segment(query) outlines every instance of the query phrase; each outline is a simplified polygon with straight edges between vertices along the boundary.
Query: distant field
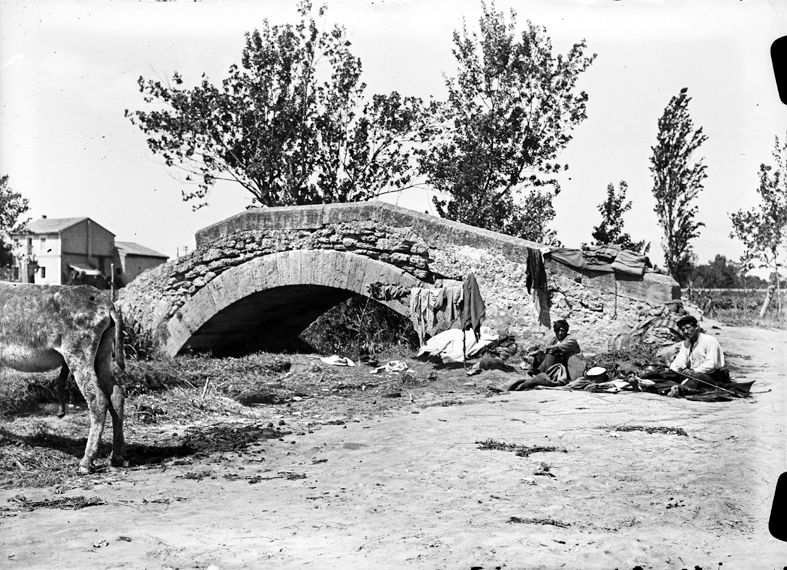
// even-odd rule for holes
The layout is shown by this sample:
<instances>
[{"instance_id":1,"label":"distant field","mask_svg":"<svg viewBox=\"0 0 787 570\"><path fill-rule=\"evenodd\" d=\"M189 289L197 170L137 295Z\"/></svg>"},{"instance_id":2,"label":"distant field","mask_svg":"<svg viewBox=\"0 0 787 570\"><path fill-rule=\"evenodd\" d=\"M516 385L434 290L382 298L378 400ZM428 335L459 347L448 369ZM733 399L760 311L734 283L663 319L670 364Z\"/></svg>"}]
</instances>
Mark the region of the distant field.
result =
<instances>
[{"instance_id":1,"label":"distant field","mask_svg":"<svg viewBox=\"0 0 787 570\"><path fill-rule=\"evenodd\" d=\"M685 299L695 304L702 309L705 316L716 319L729 324L738 325L773 326L784 328L787 324L785 317L787 296L782 288L781 295L783 310L781 315L778 314L778 305L775 293L764 318L759 319L759 313L767 293L767 289L687 289L682 292Z\"/></svg>"}]
</instances>

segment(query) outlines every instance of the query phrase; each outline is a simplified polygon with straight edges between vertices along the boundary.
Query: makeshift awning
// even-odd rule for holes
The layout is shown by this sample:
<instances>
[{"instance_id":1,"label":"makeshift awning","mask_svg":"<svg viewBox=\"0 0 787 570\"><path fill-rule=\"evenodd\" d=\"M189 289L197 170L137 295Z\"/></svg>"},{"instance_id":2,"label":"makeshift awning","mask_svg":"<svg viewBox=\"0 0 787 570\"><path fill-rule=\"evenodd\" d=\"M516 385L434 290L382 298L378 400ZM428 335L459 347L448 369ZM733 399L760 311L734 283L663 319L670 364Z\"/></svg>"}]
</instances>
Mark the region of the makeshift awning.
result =
<instances>
[{"instance_id":1,"label":"makeshift awning","mask_svg":"<svg viewBox=\"0 0 787 570\"><path fill-rule=\"evenodd\" d=\"M101 276L101 272L96 269L92 268L89 266L81 264L69 264L69 267L73 270L82 275L91 276Z\"/></svg>"},{"instance_id":2,"label":"makeshift awning","mask_svg":"<svg viewBox=\"0 0 787 570\"><path fill-rule=\"evenodd\" d=\"M641 277L652 264L647 256L612 246L588 246L582 249L560 248L552 248L544 255L573 268L599 272L610 273L614 272L635 275Z\"/></svg>"}]
</instances>

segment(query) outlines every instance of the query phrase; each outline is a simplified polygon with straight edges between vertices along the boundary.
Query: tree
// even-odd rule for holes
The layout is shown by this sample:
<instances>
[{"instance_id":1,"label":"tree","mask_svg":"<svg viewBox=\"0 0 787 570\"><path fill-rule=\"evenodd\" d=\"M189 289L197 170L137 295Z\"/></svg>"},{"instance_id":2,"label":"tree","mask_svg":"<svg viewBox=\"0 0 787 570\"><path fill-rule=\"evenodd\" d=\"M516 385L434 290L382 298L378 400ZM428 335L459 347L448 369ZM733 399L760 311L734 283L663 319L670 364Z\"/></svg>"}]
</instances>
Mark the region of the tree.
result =
<instances>
[{"instance_id":1,"label":"tree","mask_svg":"<svg viewBox=\"0 0 787 570\"><path fill-rule=\"evenodd\" d=\"M693 287L700 288L729 288L746 287L740 265L727 259L725 255L716 254L713 260L701 265L693 266L688 276Z\"/></svg>"},{"instance_id":2,"label":"tree","mask_svg":"<svg viewBox=\"0 0 787 570\"><path fill-rule=\"evenodd\" d=\"M778 302L778 311L781 315L781 304L779 270L779 253L787 242L787 137L782 143L777 136L772 156L775 164L761 164L759 171L759 184L758 191L760 204L749 210L740 210L730 214L733 230L730 235L740 240L746 248L740 262L748 269L757 264L761 267L768 267L773 269ZM765 304L763 311L768 308Z\"/></svg>"},{"instance_id":3,"label":"tree","mask_svg":"<svg viewBox=\"0 0 787 570\"><path fill-rule=\"evenodd\" d=\"M683 285L691 262L692 247L690 241L699 236L699 230L705 223L696 221L697 213L696 199L703 186L702 182L707 176L703 158L693 160L692 156L707 138L700 128L695 129L687 107L691 99L687 94L687 88L682 88L677 96L672 97L658 123L657 145L652 150L650 170L654 180L653 192L656 202L654 210L658 218L658 223L664 232L662 243L666 268L670 274Z\"/></svg>"},{"instance_id":4,"label":"tree","mask_svg":"<svg viewBox=\"0 0 787 570\"><path fill-rule=\"evenodd\" d=\"M206 204L209 191L219 179L237 182L251 194L256 205L268 206L363 200L378 195L383 189L402 188L410 184L412 144L416 123L424 117L422 101L395 93L364 99L361 61L352 55L344 27L321 30L312 15L312 0L302 0L298 5L299 23L274 26L265 21L261 29L246 34L240 65L233 64L221 85L213 85L204 74L199 86L185 88L182 76L175 72L170 86L140 77L138 83L145 102L155 107L150 111L126 111L126 116L145 133L150 151L162 158L167 166L178 169L191 188L182 192L184 201L193 201L195 209ZM317 13L324 16L324 6Z\"/></svg>"},{"instance_id":5,"label":"tree","mask_svg":"<svg viewBox=\"0 0 787 570\"><path fill-rule=\"evenodd\" d=\"M420 169L430 184L445 197L434 199L439 214L447 218L541 242L553 240L555 234L546 227L555 214L551 198L561 190L555 176L567 167L556 162L557 153L570 142L572 129L586 118L587 93L576 89L577 79L591 64L596 55L585 56L585 41L574 44L565 55L555 55L546 29L528 22L521 35L516 32L516 14L512 11L509 20L492 5L482 4L479 33L469 32L466 26L453 34L453 54L457 63L456 76L445 79L449 97L435 110L442 122L426 133L431 143L421 156Z\"/></svg>"},{"instance_id":6,"label":"tree","mask_svg":"<svg viewBox=\"0 0 787 570\"><path fill-rule=\"evenodd\" d=\"M644 241L634 242L629 234L623 231L623 215L631 209L632 201L625 201L628 188L626 181L620 180L618 191L611 182L607 187L607 199L596 207L601 215L601 223L593 229L592 235L595 245L613 245L625 249L643 254L648 252L650 245Z\"/></svg>"},{"instance_id":7,"label":"tree","mask_svg":"<svg viewBox=\"0 0 787 570\"><path fill-rule=\"evenodd\" d=\"M28 200L19 193L13 191L9 184L9 178L6 174L0 177L0 267L7 267L11 265L13 260L12 247L8 236L11 232L19 230L21 226L25 224L28 220L20 221L20 217L29 210Z\"/></svg>"}]
</instances>

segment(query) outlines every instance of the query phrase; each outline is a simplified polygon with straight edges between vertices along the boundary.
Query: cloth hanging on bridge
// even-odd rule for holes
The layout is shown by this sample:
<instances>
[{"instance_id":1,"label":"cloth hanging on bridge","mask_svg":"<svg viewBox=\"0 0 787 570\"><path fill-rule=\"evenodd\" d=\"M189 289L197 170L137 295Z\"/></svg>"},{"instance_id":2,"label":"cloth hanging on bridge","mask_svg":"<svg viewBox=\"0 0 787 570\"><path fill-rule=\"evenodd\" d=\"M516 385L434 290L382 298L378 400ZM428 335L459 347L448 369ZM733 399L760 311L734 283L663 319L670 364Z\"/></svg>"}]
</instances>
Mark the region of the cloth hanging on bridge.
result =
<instances>
[{"instance_id":1,"label":"cloth hanging on bridge","mask_svg":"<svg viewBox=\"0 0 787 570\"><path fill-rule=\"evenodd\" d=\"M446 292L445 288L416 288L410 289L410 318L419 337L419 343L422 347L427 334L433 334L438 323L437 313L444 308L446 299Z\"/></svg>"},{"instance_id":2,"label":"cloth hanging on bridge","mask_svg":"<svg viewBox=\"0 0 787 570\"><path fill-rule=\"evenodd\" d=\"M409 290L402 286L388 283L376 282L367 285L367 290L370 297L376 300L390 300L399 299L409 294Z\"/></svg>"},{"instance_id":3,"label":"cloth hanging on bridge","mask_svg":"<svg viewBox=\"0 0 787 570\"><path fill-rule=\"evenodd\" d=\"M561 248L550 248L546 255L563 264L576 269L609 273L613 272L634 275L641 277L652 264L647 256L631 251L622 249L615 246L606 245L604 246L588 246L583 249Z\"/></svg>"},{"instance_id":4,"label":"cloth hanging on bridge","mask_svg":"<svg viewBox=\"0 0 787 570\"><path fill-rule=\"evenodd\" d=\"M480 339L480 328L485 316L485 304L480 292L476 279L473 273L469 273L463 283L463 297L461 322L463 331L470 327L474 331L476 339Z\"/></svg>"},{"instance_id":5,"label":"cloth hanging on bridge","mask_svg":"<svg viewBox=\"0 0 787 570\"><path fill-rule=\"evenodd\" d=\"M464 284L445 287L423 288L410 288L410 318L419 337L419 344L423 346L427 335L433 335L439 323L441 314L446 325L449 326L457 320L464 318L464 311L465 289ZM480 292L475 296L480 300Z\"/></svg>"},{"instance_id":6,"label":"cloth hanging on bridge","mask_svg":"<svg viewBox=\"0 0 787 570\"><path fill-rule=\"evenodd\" d=\"M463 300L463 286L454 285L445 288L445 315L447 323L452 323L461 316L461 311Z\"/></svg>"},{"instance_id":7,"label":"cloth hanging on bridge","mask_svg":"<svg viewBox=\"0 0 787 570\"><path fill-rule=\"evenodd\" d=\"M547 288L547 276L542 253L539 249L528 248L528 253L526 267L526 287L528 292L531 296L538 319L541 324L548 327L551 325L550 314L549 310L550 304Z\"/></svg>"}]
</instances>

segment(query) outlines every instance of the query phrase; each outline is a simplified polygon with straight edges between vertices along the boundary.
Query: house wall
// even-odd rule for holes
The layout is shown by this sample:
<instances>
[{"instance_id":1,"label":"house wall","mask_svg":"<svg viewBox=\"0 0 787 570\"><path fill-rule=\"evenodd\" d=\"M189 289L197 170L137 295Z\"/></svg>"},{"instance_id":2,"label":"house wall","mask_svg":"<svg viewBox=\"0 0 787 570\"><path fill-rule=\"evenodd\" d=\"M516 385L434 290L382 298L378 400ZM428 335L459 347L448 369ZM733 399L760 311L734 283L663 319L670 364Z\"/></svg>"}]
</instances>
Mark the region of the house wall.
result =
<instances>
[{"instance_id":1,"label":"house wall","mask_svg":"<svg viewBox=\"0 0 787 570\"><path fill-rule=\"evenodd\" d=\"M79 263L91 265L109 277L110 267L114 257L114 235L98 224L90 220L85 220L64 230L60 234L62 242L62 252L65 266L67 257L70 263ZM64 272L69 268L64 267Z\"/></svg>"},{"instance_id":2,"label":"house wall","mask_svg":"<svg viewBox=\"0 0 787 570\"><path fill-rule=\"evenodd\" d=\"M143 272L166 262L166 258L162 258L147 256L139 256L130 254L126 255L121 255L122 273L121 278L124 284L128 284Z\"/></svg>"},{"instance_id":3,"label":"house wall","mask_svg":"<svg viewBox=\"0 0 787 570\"><path fill-rule=\"evenodd\" d=\"M31 256L36 260L38 267L32 274L32 282L39 284L57 285L62 283L61 274L61 261L60 257L62 245L57 233L28 236L30 235L13 235L15 245L13 251L15 258L19 256ZM19 280L23 282L31 282L26 276L26 264L19 268Z\"/></svg>"},{"instance_id":4,"label":"house wall","mask_svg":"<svg viewBox=\"0 0 787 570\"><path fill-rule=\"evenodd\" d=\"M62 244L57 233L52 234L29 236L26 239L32 239L32 253L36 258L38 265L35 275L35 283L53 285L58 285L63 283L62 278L61 257Z\"/></svg>"}]
</instances>

